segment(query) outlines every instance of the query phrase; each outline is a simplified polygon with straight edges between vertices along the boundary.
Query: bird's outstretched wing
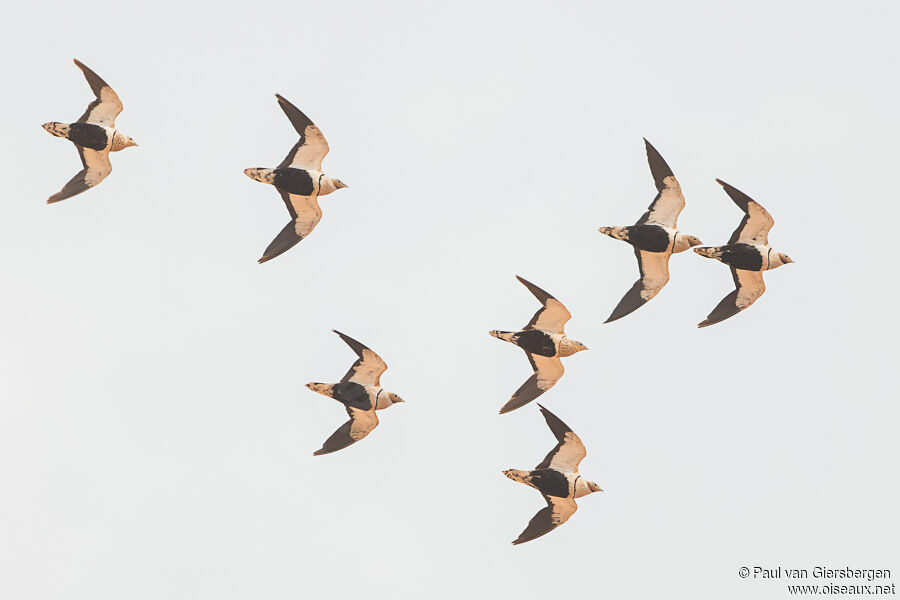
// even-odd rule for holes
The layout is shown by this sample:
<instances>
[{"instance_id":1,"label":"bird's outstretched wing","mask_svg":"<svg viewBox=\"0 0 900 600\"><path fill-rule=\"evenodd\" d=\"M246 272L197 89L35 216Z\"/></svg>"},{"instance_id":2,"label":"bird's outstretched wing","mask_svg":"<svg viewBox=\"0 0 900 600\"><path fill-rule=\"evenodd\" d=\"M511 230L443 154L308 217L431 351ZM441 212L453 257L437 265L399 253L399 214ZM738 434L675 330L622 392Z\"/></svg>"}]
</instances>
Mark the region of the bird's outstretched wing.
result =
<instances>
[{"instance_id":1,"label":"bird's outstretched wing","mask_svg":"<svg viewBox=\"0 0 900 600\"><path fill-rule=\"evenodd\" d=\"M344 448L366 437L378 424L378 419L374 409L362 410L347 406L347 412L351 419L345 423L328 438L320 449L314 452L315 456L331 453Z\"/></svg>"},{"instance_id":2,"label":"bird's outstretched wing","mask_svg":"<svg viewBox=\"0 0 900 600\"><path fill-rule=\"evenodd\" d=\"M302 196L289 193L279 189L280 194L292 218L291 220L265 250L262 257L257 261L261 264L268 261L284 253L310 234L321 219L322 212L318 204L316 196Z\"/></svg>"},{"instance_id":3,"label":"bird's outstretched wing","mask_svg":"<svg viewBox=\"0 0 900 600\"><path fill-rule=\"evenodd\" d=\"M729 240L728 244L743 243L768 245L767 236L775 222L771 216L761 205L739 190L721 180L717 179L717 183L721 185L732 200L745 214L741 222Z\"/></svg>"},{"instance_id":4,"label":"bird's outstretched wing","mask_svg":"<svg viewBox=\"0 0 900 600\"><path fill-rule=\"evenodd\" d=\"M313 171L320 171L322 162L329 150L328 144L319 128L300 110L279 94L275 94L279 104L300 136L300 139L277 168L293 167Z\"/></svg>"},{"instance_id":5,"label":"bird's outstretched wing","mask_svg":"<svg viewBox=\"0 0 900 600\"><path fill-rule=\"evenodd\" d=\"M366 386L372 385L376 386L380 384L380 377L387 369L386 363L374 352L364 345L350 337L336 330L332 330L337 334L350 346L359 357L342 379L341 382L351 382Z\"/></svg>"},{"instance_id":6,"label":"bird's outstretched wing","mask_svg":"<svg viewBox=\"0 0 900 600\"><path fill-rule=\"evenodd\" d=\"M528 330L533 329L556 333L564 333L564 325L571 319L571 315L563 304L545 291L521 277L516 276L519 281L528 288L531 292L541 303L544 306L536 312L529 323L523 329Z\"/></svg>"},{"instance_id":7,"label":"bird's outstretched wing","mask_svg":"<svg viewBox=\"0 0 900 600\"><path fill-rule=\"evenodd\" d=\"M586 455L586 448L580 439L570 428L551 412L539 404L540 409L549 427L559 442L535 468L535 470L550 468L563 473L577 473L580 462Z\"/></svg>"},{"instance_id":8,"label":"bird's outstretched wing","mask_svg":"<svg viewBox=\"0 0 900 600\"><path fill-rule=\"evenodd\" d=\"M500 410L500 415L521 407L531 402L555 385L565 372L561 359L527 353L530 362L535 373L515 392L511 398Z\"/></svg>"},{"instance_id":9,"label":"bird's outstretched wing","mask_svg":"<svg viewBox=\"0 0 900 600\"><path fill-rule=\"evenodd\" d=\"M765 287L762 271L739 270L732 267L731 269L736 289L726 296L714 309L704 321L697 325L701 328L718 323L738 313L753 304L765 291Z\"/></svg>"},{"instance_id":10,"label":"bird's outstretched wing","mask_svg":"<svg viewBox=\"0 0 900 600\"><path fill-rule=\"evenodd\" d=\"M574 499L544 496L547 506L536 513L525 529L512 544L516 545L533 540L551 531L568 520L577 509L577 505Z\"/></svg>"},{"instance_id":11,"label":"bird's outstretched wing","mask_svg":"<svg viewBox=\"0 0 900 600\"><path fill-rule=\"evenodd\" d=\"M641 277L636 281L631 289L625 294L606 321L608 323L619 319L638 309L655 296L665 286L669 279L668 262L671 254L663 252L661 253L644 251L634 248L637 259Z\"/></svg>"},{"instance_id":12,"label":"bird's outstretched wing","mask_svg":"<svg viewBox=\"0 0 900 600\"><path fill-rule=\"evenodd\" d=\"M111 173L112 168L108 155L108 150L98 151L76 145L84 168L71 179L60 191L49 198L46 203L55 203L79 194L97 185Z\"/></svg>"},{"instance_id":13,"label":"bird's outstretched wing","mask_svg":"<svg viewBox=\"0 0 900 600\"><path fill-rule=\"evenodd\" d=\"M637 221L637 225L646 224L655 224L675 228L677 223L677 218L686 204L679 184L668 165L658 152L645 138L648 161L658 193L644 215Z\"/></svg>"},{"instance_id":14,"label":"bird's outstretched wing","mask_svg":"<svg viewBox=\"0 0 900 600\"><path fill-rule=\"evenodd\" d=\"M117 116L121 113L123 106L115 91L101 78L88 67L76 59L73 59L75 64L80 68L95 95L96 99L89 104L86 111L77 121L82 123L86 122L106 127L113 127Z\"/></svg>"}]
</instances>

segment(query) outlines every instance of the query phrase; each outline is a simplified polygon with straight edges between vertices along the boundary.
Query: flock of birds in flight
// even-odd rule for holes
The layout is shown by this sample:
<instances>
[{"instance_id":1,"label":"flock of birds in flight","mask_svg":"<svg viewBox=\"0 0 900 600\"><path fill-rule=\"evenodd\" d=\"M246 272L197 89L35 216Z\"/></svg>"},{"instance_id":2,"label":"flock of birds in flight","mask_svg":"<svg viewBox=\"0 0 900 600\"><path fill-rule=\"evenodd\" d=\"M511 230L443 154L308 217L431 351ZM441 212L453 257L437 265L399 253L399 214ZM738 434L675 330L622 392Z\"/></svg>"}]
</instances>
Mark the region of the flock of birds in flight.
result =
<instances>
[{"instance_id":1,"label":"flock of birds in flight","mask_svg":"<svg viewBox=\"0 0 900 600\"><path fill-rule=\"evenodd\" d=\"M729 318L753 304L766 291L762 273L793 261L768 245L768 233L775 221L759 203L729 184L716 180L745 215L725 245L704 247L698 238L679 232L676 220L686 204L679 184L664 158L644 139L650 168L658 193L648 209L634 225L598 228L602 233L632 245L641 275L615 308L606 323L623 318L653 299L670 279L668 265L671 255L692 248L697 254L723 262L730 267L735 287L698 327L710 326ZM276 99L301 138L276 168L248 168L243 172L252 179L276 187L292 219L265 249L259 264L278 257L310 234L323 216L317 198L348 186L322 172L321 163L330 149L321 131L306 115L278 93ZM587 450L578 436L554 414L539 404L541 412L558 443L533 470L510 469L503 472L509 478L537 489L548 505L536 514L513 544L526 542L546 534L568 520L578 507L574 499L603 490L577 472ZM70 140L76 147L84 168L46 202L55 203L84 192L102 182L112 171L109 154L138 144L115 128L115 120L124 108L117 94L106 82L84 64L75 59L96 97L76 123L49 122L42 126L52 135ZM490 331L491 335L524 349L534 373L499 410L502 415L534 401L557 383L565 371L560 359L587 349L583 343L567 338L564 327L571 317L564 304L535 284L516 277L543 305L521 331ZM345 334L335 331L359 357L339 383L308 383L307 388L342 403L350 419L335 431L313 455L331 454L365 438L379 423L376 412L403 401L398 395L384 390L379 379L388 367L377 353Z\"/></svg>"}]
</instances>

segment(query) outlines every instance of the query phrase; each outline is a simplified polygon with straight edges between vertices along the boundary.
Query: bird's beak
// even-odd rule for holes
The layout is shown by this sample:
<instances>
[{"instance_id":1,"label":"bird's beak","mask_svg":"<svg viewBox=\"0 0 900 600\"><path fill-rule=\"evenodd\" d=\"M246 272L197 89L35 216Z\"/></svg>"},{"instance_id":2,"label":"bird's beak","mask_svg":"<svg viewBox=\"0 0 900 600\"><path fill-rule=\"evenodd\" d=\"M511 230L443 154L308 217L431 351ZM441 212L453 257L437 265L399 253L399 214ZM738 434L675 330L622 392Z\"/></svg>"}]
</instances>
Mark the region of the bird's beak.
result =
<instances>
[{"instance_id":1,"label":"bird's beak","mask_svg":"<svg viewBox=\"0 0 900 600\"><path fill-rule=\"evenodd\" d=\"M337 182L336 184L336 188L339 189L350 187L348 186L342 182Z\"/></svg>"}]
</instances>

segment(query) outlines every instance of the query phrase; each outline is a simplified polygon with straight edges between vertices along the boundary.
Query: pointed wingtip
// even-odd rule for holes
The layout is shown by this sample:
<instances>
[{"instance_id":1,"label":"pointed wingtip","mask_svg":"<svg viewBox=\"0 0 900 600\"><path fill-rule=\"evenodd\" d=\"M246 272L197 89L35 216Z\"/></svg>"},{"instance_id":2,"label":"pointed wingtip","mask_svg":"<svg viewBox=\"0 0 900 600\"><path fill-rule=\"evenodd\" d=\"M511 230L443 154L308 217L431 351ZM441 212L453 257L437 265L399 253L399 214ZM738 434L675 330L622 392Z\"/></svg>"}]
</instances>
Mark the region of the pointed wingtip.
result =
<instances>
[{"instance_id":1,"label":"pointed wingtip","mask_svg":"<svg viewBox=\"0 0 900 600\"><path fill-rule=\"evenodd\" d=\"M704 328L709 326L713 324L709 320L708 318L697 325L698 328Z\"/></svg>"}]
</instances>

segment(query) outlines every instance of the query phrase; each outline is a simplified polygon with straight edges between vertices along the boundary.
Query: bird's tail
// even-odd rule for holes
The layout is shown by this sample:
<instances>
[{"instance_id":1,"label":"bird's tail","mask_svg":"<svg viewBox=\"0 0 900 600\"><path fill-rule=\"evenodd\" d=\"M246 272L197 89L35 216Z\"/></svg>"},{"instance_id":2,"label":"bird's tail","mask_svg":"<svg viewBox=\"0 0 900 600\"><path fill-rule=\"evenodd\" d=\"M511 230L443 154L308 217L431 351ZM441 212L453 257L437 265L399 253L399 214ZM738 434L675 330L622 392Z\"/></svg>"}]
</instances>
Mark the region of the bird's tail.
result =
<instances>
[{"instance_id":1,"label":"bird's tail","mask_svg":"<svg viewBox=\"0 0 900 600\"><path fill-rule=\"evenodd\" d=\"M627 227L617 226L611 227L602 227L598 228L598 231L615 239L625 241L629 241L629 233Z\"/></svg>"},{"instance_id":2,"label":"bird's tail","mask_svg":"<svg viewBox=\"0 0 900 600\"><path fill-rule=\"evenodd\" d=\"M328 397L333 397L333 384L328 384L313 382L306 384L306 387L313 391Z\"/></svg>"},{"instance_id":3,"label":"bird's tail","mask_svg":"<svg viewBox=\"0 0 900 600\"><path fill-rule=\"evenodd\" d=\"M59 137L68 138L69 130L70 128L68 124L56 122L49 122L42 125L44 129L53 135Z\"/></svg>"},{"instance_id":4,"label":"bird's tail","mask_svg":"<svg viewBox=\"0 0 900 600\"><path fill-rule=\"evenodd\" d=\"M721 259L723 252L720 247L694 247L693 251L698 254L705 257L715 259Z\"/></svg>"},{"instance_id":5,"label":"bird's tail","mask_svg":"<svg viewBox=\"0 0 900 600\"><path fill-rule=\"evenodd\" d=\"M244 174L253 179L262 183L273 184L274 180L274 169L258 168L249 168L244 170Z\"/></svg>"},{"instance_id":6,"label":"bird's tail","mask_svg":"<svg viewBox=\"0 0 900 600\"><path fill-rule=\"evenodd\" d=\"M532 484L531 483L531 479L530 472L525 470L511 469L505 470L502 473L512 480L521 483L528 485Z\"/></svg>"},{"instance_id":7,"label":"bird's tail","mask_svg":"<svg viewBox=\"0 0 900 600\"><path fill-rule=\"evenodd\" d=\"M514 332L503 331L497 330L490 331L490 335L496 338L509 342L513 342L513 337L516 333Z\"/></svg>"}]
</instances>

